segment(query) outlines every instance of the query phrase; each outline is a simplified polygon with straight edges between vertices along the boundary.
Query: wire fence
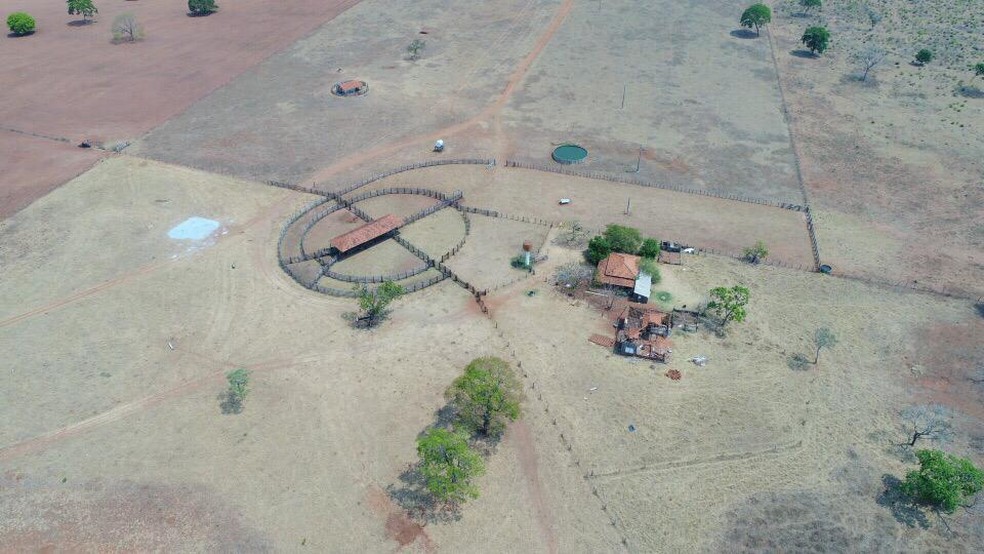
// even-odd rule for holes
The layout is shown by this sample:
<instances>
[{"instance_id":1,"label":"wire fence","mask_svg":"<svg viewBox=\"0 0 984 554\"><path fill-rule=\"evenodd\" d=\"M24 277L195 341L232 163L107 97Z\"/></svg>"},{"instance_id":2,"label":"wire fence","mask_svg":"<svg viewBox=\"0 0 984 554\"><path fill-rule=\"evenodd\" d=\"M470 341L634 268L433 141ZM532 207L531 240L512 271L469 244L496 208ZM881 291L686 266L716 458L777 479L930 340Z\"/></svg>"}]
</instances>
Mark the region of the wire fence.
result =
<instances>
[{"instance_id":1,"label":"wire fence","mask_svg":"<svg viewBox=\"0 0 984 554\"><path fill-rule=\"evenodd\" d=\"M583 170L572 169L568 166L551 166L519 161L505 160L505 167L512 167L580 177L651 188L655 188L677 192L743 202L780 208L795 211L807 211L807 207L796 204L723 193L700 189L695 189L647 181L631 177Z\"/></svg>"}]
</instances>

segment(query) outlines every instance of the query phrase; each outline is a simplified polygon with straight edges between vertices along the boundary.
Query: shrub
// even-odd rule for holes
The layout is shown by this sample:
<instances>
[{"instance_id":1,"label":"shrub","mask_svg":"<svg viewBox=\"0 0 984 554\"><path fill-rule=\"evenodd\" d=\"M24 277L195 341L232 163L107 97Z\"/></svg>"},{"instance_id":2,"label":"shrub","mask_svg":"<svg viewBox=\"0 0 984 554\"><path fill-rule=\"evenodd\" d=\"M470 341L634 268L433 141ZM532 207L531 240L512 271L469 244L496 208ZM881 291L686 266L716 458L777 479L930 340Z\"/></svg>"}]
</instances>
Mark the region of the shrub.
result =
<instances>
[{"instance_id":1,"label":"shrub","mask_svg":"<svg viewBox=\"0 0 984 554\"><path fill-rule=\"evenodd\" d=\"M935 57L932 51L928 49L921 49L916 53L915 59L921 66L931 61Z\"/></svg>"},{"instance_id":2,"label":"shrub","mask_svg":"<svg viewBox=\"0 0 984 554\"><path fill-rule=\"evenodd\" d=\"M192 15L201 16L207 16L219 10L215 0L188 0L188 7L189 11Z\"/></svg>"},{"instance_id":3,"label":"shrub","mask_svg":"<svg viewBox=\"0 0 984 554\"><path fill-rule=\"evenodd\" d=\"M12 33L18 36L22 36L34 32L36 23L34 18L25 12L14 12L9 15L7 19L7 26Z\"/></svg>"}]
</instances>

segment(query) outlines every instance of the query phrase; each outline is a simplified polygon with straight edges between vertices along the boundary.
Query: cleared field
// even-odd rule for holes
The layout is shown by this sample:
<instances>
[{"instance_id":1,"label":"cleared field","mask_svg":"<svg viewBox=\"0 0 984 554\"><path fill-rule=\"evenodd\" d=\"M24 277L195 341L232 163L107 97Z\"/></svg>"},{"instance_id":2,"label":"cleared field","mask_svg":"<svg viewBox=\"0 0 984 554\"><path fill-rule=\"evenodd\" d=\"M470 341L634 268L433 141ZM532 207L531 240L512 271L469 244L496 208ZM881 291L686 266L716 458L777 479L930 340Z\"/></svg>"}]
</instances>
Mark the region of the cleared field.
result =
<instances>
[{"instance_id":1,"label":"cleared field","mask_svg":"<svg viewBox=\"0 0 984 554\"><path fill-rule=\"evenodd\" d=\"M501 89L513 66L531 47L537 30L547 21L558 3L509 0L451 5L440 0L365 0L307 37L149 134L132 151L154 158L257 179L298 180L344 157L456 123L478 113ZM368 95L341 99L329 93L334 82L357 78L370 84ZM427 41L420 60L406 60L406 46L416 38ZM432 143L423 139L413 150L418 157L428 152ZM290 83L288 87L271 87L269 83Z\"/></svg>"},{"instance_id":2,"label":"cleared field","mask_svg":"<svg viewBox=\"0 0 984 554\"><path fill-rule=\"evenodd\" d=\"M155 224L154 231L128 239L134 247L107 258L99 255L105 244L126 243L111 234L50 251L46 266L25 255L5 261L4 304L12 314L24 314L46 301L51 309L2 321L0 342L9 363L0 377L0 403L6 425L0 433L0 550L47 548L74 550L118 548L198 550L203 548L282 549L298 548L385 550L409 539L400 530L402 513L385 492L414 457L414 437L434 420L444 388L470 359L502 351L491 321L479 315L467 293L445 282L397 302L391 322L370 333L350 329L341 315L355 308L354 300L326 297L300 288L277 268L274 252L280 218L309 198L179 168L122 159L110 161L14 217L25 253L41 247L54 205L86 202L87 211L63 209L59 222L70 229L97 227L106 234L117 227L90 225L92 221L115 219L124 230ZM564 450L534 429L500 444L481 483L483 494L455 525L418 527L406 520L411 548L548 550L551 540L561 549L611 550L619 541L591 504L562 508L570 498L589 494L576 474L554 471ZM175 248L166 235L170 209L246 222L192 255L170 258ZM252 371L252 391L246 411L236 416L222 415L217 397L224 387L224 373L240 366ZM56 305L71 289L49 288L42 298L33 298L38 283L51 281L50 268L71 263L78 281L112 283L74 302ZM138 254L167 261L125 280L126 266L142 262ZM133 190L117 170L148 186ZM163 208L154 199L166 189L170 202Z\"/></svg>"},{"instance_id":3,"label":"cleared field","mask_svg":"<svg viewBox=\"0 0 984 554\"><path fill-rule=\"evenodd\" d=\"M638 169L641 177L674 185L797 203L803 200L796 180L792 152L767 42L748 40L730 35L738 18L734 2L691 0L680 2L578 2L559 31L538 58L502 113L502 126L511 138L510 150L515 157L548 163L552 145L573 140L590 150L586 168L619 173L635 170L640 148L645 149Z\"/></svg>"},{"instance_id":4,"label":"cleared field","mask_svg":"<svg viewBox=\"0 0 984 554\"><path fill-rule=\"evenodd\" d=\"M756 204L737 202L664 190L516 168L498 167L491 171L483 166L453 165L427 168L401 173L373 183L360 191L397 186L425 186L446 192L463 190L465 205L496 210L506 214L534 217L557 222L577 220L587 228L600 230L610 223L630 225L639 229L646 235L736 254L761 239L767 244L773 258L795 266L812 267L812 257L803 213ZM572 204L558 205L558 199L572 198ZM631 204L629 215L625 214L627 202Z\"/></svg>"},{"instance_id":5,"label":"cleared field","mask_svg":"<svg viewBox=\"0 0 984 554\"><path fill-rule=\"evenodd\" d=\"M973 46L981 24L968 3L936 0L918 5L890 0L864 3L833 3L823 10L823 19L834 37L833 47L820 58L802 57L799 40L804 26L818 24L818 17L793 17L787 10L770 25L805 181L816 213L817 233L824 261L847 273L890 280L912 282L980 296L984 293L984 188L980 154L984 149L984 105L972 83ZM871 71L865 83L858 80L859 67L852 57L868 47L886 50L887 58ZM939 58L921 68L911 63L917 49L931 47ZM868 11L882 18L873 26Z\"/></svg>"},{"instance_id":6,"label":"cleared field","mask_svg":"<svg viewBox=\"0 0 984 554\"><path fill-rule=\"evenodd\" d=\"M525 241L530 241L537 250L545 240L549 231L549 227L499 218L471 215L471 234L461 251L447 262L448 267L462 278L480 289L490 289L498 285L523 277L528 271L510 267L511 260L523 252L522 246Z\"/></svg>"},{"instance_id":7,"label":"cleared field","mask_svg":"<svg viewBox=\"0 0 984 554\"><path fill-rule=\"evenodd\" d=\"M78 148L73 145L13 132L0 130L0 149L4 154L0 159L0 225L4 224L4 220L31 203L92 166L104 155L100 152Z\"/></svg>"}]
</instances>

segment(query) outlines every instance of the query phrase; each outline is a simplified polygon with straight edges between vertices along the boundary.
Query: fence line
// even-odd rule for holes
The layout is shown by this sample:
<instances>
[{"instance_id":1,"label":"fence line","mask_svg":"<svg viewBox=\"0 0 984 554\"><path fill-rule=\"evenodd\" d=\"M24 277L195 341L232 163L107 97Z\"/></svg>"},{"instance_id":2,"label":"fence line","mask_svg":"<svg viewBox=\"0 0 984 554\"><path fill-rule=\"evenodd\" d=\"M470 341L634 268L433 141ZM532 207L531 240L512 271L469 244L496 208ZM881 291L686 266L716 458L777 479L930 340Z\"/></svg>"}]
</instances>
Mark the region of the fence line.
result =
<instances>
[{"instance_id":1,"label":"fence line","mask_svg":"<svg viewBox=\"0 0 984 554\"><path fill-rule=\"evenodd\" d=\"M795 211L806 211L807 207L795 204L722 193L699 189L694 189L652 182L625 176L588 171L571 169L565 166L550 166L526 162L506 160L505 167L512 167L580 177L651 188L655 188L677 192L743 202L780 208Z\"/></svg>"}]
</instances>

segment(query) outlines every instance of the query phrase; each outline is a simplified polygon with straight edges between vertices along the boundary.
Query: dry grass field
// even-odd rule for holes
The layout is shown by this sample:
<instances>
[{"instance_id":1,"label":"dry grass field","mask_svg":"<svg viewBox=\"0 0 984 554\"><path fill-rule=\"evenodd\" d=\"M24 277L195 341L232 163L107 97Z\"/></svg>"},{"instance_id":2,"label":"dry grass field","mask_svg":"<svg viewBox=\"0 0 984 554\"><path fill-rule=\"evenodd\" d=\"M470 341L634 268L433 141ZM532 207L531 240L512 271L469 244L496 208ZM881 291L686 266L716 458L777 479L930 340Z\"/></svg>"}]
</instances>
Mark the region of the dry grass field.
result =
<instances>
[{"instance_id":1,"label":"dry grass field","mask_svg":"<svg viewBox=\"0 0 984 554\"><path fill-rule=\"evenodd\" d=\"M601 2L562 0L292 2L281 8L281 29L271 33L268 3L220 1L222 11L207 18L185 18L182 5L102 0L96 23L72 26L60 2L31 8L40 23L35 36L1 39L0 60L8 61L0 125L0 239L0 536L0 551L823 552L984 552L984 517L967 511L947 523L899 502L891 483L915 466L900 425L900 409L937 401L953 410L954 439L938 446L984 464L984 307L984 234L982 167L984 103L969 73L981 24L972 2L877 0L835 3L808 17L790 0L775 3L773 23L758 37L737 28L740 5L720 0ZM323 197L263 185L277 179L336 191L391 168L441 158L497 158L498 165L448 165L393 174L347 195L400 185L464 194L461 205L498 211L512 219L443 209L401 229L399 235L435 258L467 239L446 265L460 278L488 292L482 307L450 278L394 301L389 319L370 331L350 324L358 301L308 291L280 269L277 256L298 257L302 230L331 200L283 230L288 217ZM615 355L587 338L614 333L599 297L555 291L552 271L583 256L563 243L564 224L573 220L594 232L613 222L637 227L646 235L732 254L762 239L779 265L750 265L716 254L684 255L681 266L661 266L664 308L703 303L711 287L744 284L752 291L747 320L724 331L673 332L671 361L664 365ZM505 357L522 376L525 412L488 456L479 496L451 519L414 519L405 471L416 459L415 438L441 418L444 390L472 358L486 355ZM834 265L834 276L815 273L805 215L797 210L507 166L506 159L549 165L554 144L579 141L591 152L581 169L714 193L811 206L823 262ZM388 239L331 266L341 274L397 273L424 263ZM363 222L345 209L314 224L303 241L308 254ZM436 202L425 196L385 195L358 203L370 216L414 214ZM122 10L134 11L148 28L145 42L109 45L108 23ZM227 371L249 369L251 391L242 414L222 413ZM840 339L815 365L793 370L791 356L812 353L811 336L825 325ZM803 26L828 24L833 46L822 58L799 51ZM890 51L866 82L858 81L851 55L872 43ZM355 284L326 277L314 260L292 264L301 281L348 291ZM217 229L202 239L170 238L169 233L193 216L216 221ZM546 256L531 275L508 265L527 239ZM122 154L74 148L80 138L136 140ZM351 77L370 82L366 97L335 98L330 85ZM946 288L956 297L866 283L865 279ZM938 59L924 67L908 63L921 47L933 47ZM420 60L407 60L406 45L416 37L427 41ZM408 285L441 275L433 267L403 282ZM429 152L435 138L448 139L445 154Z\"/></svg>"}]
</instances>

